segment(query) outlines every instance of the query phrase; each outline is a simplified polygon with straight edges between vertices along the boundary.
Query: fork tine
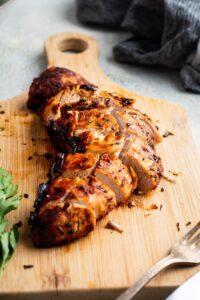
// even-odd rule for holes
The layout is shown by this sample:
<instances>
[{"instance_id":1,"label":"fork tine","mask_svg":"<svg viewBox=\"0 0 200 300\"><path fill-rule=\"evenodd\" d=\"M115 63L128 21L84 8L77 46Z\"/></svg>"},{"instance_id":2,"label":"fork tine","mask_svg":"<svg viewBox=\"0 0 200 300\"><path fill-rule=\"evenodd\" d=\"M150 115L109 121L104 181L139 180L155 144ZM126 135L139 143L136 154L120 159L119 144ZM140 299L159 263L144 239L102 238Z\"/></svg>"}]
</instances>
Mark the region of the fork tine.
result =
<instances>
[{"instance_id":1,"label":"fork tine","mask_svg":"<svg viewBox=\"0 0 200 300\"><path fill-rule=\"evenodd\" d=\"M183 238L179 241L185 242L186 241L196 233L200 228L200 220L190 231L185 234L185 236L183 236Z\"/></svg>"},{"instance_id":2,"label":"fork tine","mask_svg":"<svg viewBox=\"0 0 200 300\"><path fill-rule=\"evenodd\" d=\"M196 236L195 237L195 238L191 240L190 244L191 243L193 245L198 244L196 243L200 242L200 233Z\"/></svg>"}]
</instances>

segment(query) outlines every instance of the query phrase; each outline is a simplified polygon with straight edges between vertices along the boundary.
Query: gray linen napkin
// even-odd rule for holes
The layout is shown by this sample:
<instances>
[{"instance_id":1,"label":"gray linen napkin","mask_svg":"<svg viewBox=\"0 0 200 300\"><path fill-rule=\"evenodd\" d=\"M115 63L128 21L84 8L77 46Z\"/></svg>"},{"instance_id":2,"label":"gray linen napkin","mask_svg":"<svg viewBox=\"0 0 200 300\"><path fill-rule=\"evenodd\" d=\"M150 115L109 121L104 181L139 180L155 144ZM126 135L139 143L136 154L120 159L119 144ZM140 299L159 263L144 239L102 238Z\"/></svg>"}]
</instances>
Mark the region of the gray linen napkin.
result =
<instances>
[{"instance_id":1,"label":"gray linen napkin","mask_svg":"<svg viewBox=\"0 0 200 300\"><path fill-rule=\"evenodd\" d=\"M180 75L185 89L200 94L200 0L77 0L77 16L82 23L92 24L96 24L104 26L121 27L133 33L133 37L120 43L114 47L114 56L117 61L128 63L136 63L148 65L161 65L167 67L180 69Z\"/></svg>"}]
</instances>

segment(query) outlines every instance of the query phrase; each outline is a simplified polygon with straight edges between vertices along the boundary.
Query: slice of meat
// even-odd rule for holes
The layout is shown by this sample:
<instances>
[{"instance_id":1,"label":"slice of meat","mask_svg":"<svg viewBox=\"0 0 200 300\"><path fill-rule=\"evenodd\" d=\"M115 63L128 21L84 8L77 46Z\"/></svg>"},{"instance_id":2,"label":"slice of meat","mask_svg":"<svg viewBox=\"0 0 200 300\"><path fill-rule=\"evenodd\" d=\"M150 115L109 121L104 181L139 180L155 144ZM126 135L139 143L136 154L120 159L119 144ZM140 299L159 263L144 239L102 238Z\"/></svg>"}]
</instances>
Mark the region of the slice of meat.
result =
<instances>
[{"instance_id":1,"label":"slice of meat","mask_svg":"<svg viewBox=\"0 0 200 300\"><path fill-rule=\"evenodd\" d=\"M63 165L61 171L61 175L64 179L64 177L73 178L78 176L81 177L86 177L92 174L94 170L99 159L99 154L87 153L81 154L83 153L77 153L73 154L70 154L66 155L64 164Z\"/></svg>"},{"instance_id":2,"label":"slice of meat","mask_svg":"<svg viewBox=\"0 0 200 300\"><path fill-rule=\"evenodd\" d=\"M109 154L106 154L102 155L100 160L95 170L95 176L103 183L110 187L115 193L116 199L118 204L125 204L128 202L131 195L134 189L136 188L137 184L137 178L136 176L132 177L126 165L123 164L121 160L114 155Z\"/></svg>"},{"instance_id":3,"label":"slice of meat","mask_svg":"<svg viewBox=\"0 0 200 300\"><path fill-rule=\"evenodd\" d=\"M74 135L80 138L83 142L85 149L85 151L102 153L109 152L113 153L116 152L120 152L121 148L123 145L123 138L119 131L119 126L115 118L108 113L110 112L106 109L97 110L99 109L93 109L91 110L82 111L78 112L76 110L76 127L74 131Z\"/></svg>"},{"instance_id":4,"label":"slice of meat","mask_svg":"<svg viewBox=\"0 0 200 300\"><path fill-rule=\"evenodd\" d=\"M109 93L101 92L97 89L91 88L85 85L72 85L74 86L69 86L65 89L58 93L48 101L43 109L40 114L47 126L50 121L58 119L62 116L66 116L69 111L82 111L87 110L98 109L109 108L109 104L111 96Z\"/></svg>"},{"instance_id":5,"label":"slice of meat","mask_svg":"<svg viewBox=\"0 0 200 300\"><path fill-rule=\"evenodd\" d=\"M78 74L70 70L65 68L56 67L52 67L47 69L41 73L38 77L34 79L30 87L28 99L27 104L27 108L37 112L41 110L45 105L48 99L49 99L56 95L60 91L64 89L69 86L76 84L82 85L86 85L91 88L96 87L90 83Z\"/></svg>"},{"instance_id":6,"label":"slice of meat","mask_svg":"<svg viewBox=\"0 0 200 300\"><path fill-rule=\"evenodd\" d=\"M150 141L155 145L161 142L162 138L157 129L149 117L138 110L132 109L131 110L117 111L115 109L112 113L113 115L117 120L120 127L121 132L128 137L132 135L137 136L146 140L148 139Z\"/></svg>"},{"instance_id":7,"label":"slice of meat","mask_svg":"<svg viewBox=\"0 0 200 300\"><path fill-rule=\"evenodd\" d=\"M131 166L138 176L138 180L137 189L145 193L149 191L154 190L157 186L162 176L163 169L160 157L156 154L155 149L152 145L149 145L147 141L146 144L141 140L139 138L135 138L135 140L132 140L131 146L124 152L121 158L124 164L126 164L130 168Z\"/></svg>"},{"instance_id":8,"label":"slice of meat","mask_svg":"<svg viewBox=\"0 0 200 300\"><path fill-rule=\"evenodd\" d=\"M90 176L85 178L81 178L77 177L72 179L59 177L52 181L40 195L39 206L36 205L36 209L34 214L34 218L32 218L32 236L33 242L36 247L47 247L55 245L59 245L63 243L86 235L95 228L96 220L103 217L116 206L116 201L114 193L108 187L104 185L94 177Z\"/></svg>"},{"instance_id":9,"label":"slice of meat","mask_svg":"<svg viewBox=\"0 0 200 300\"><path fill-rule=\"evenodd\" d=\"M114 192L106 185L93 176L90 176L86 178L80 178L78 184L72 188L71 195L72 193L72 197L77 199L78 203L86 205L94 210L95 214L97 220L102 218L106 215L115 207L116 207L116 200Z\"/></svg>"},{"instance_id":10,"label":"slice of meat","mask_svg":"<svg viewBox=\"0 0 200 300\"><path fill-rule=\"evenodd\" d=\"M96 88L92 88L86 85L72 85L74 86L69 86L55 95L55 96L48 100L43 109L39 114L40 114L47 126L49 121L58 119L61 115L65 116L67 112L72 111L87 111L95 109L101 110L102 109L108 109L108 112L114 108L117 110L132 108L135 101L134 99L123 98L122 96L115 94L109 93L105 91L102 91Z\"/></svg>"},{"instance_id":11,"label":"slice of meat","mask_svg":"<svg viewBox=\"0 0 200 300\"><path fill-rule=\"evenodd\" d=\"M130 112L131 116L137 120L139 120L142 122L140 126L148 129L146 129L148 133L147 135L149 139L150 138L155 145L162 142L162 137L159 132L157 128L154 124L152 120L147 114L140 111L140 110L133 108Z\"/></svg>"},{"instance_id":12,"label":"slice of meat","mask_svg":"<svg viewBox=\"0 0 200 300\"><path fill-rule=\"evenodd\" d=\"M96 166L99 159L99 154L89 153L78 153L65 155L64 153L58 153L51 167L49 176L52 180L53 179L59 176L63 178L64 178L86 177L92 174Z\"/></svg>"},{"instance_id":13,"label":"slice of meat","mask_svg":"<svg viewBox=\"0 0 200 300\"><path fill-rule=\"evenodd\" d=\"M97 110L99 109L91 109L93 110L75 111L68 111L58 119L50 122L48 129L48 133L53 143L58 150L64 152L87 152L102 153L109 152L113 153L115 152L119 153L123 145L123 138L119 131L119 126L115 118L109 114L106 109Z\"/></svg>"},{"instance_id":14,"label":"slice of meat","mask_svg":"<svg viewBox=\"0 0 200 300\"><path fill-rule=\"evenodd\" d=\"M59 203L55 206L50 207L43 211L35 217L34 222L32 229L32 239L35 247L43 248L61 245L62 244L87 235L90 231L94 230L96 223L95 215L94 211L90 208L84 205L77 204L72 202L72 203L67 202L67 206L63 203Z\"/></svg>"},{"instance_id":15,"label":"slice of meat","mask_svg":"<svg viewBox=\"0 0 200 300\"><path fill-rule=\"evenodd\" d=\"M110 113L113 107L120 110L124 108L132 107L135 100L124 98L119 95L110 93L89 87L86 85L73 85L66 88L47 101L43 108L37 112L48 127L48 133L53 143L58 151L75 153L76 152L96 152L103 153L107 152L112 153L116 152L119 154L123 145L124 140L119 131L119 126L117 121Z\"/></svg>"},{"instance_id":16,"label":"slice of meat","mask_svg":"<svg viewBox=\"0 0 200 300\"><path fill-rule=\"evenodd\" d=\"M85 151L97 153L114 153L118 156L123 146L124 140L122 136L119 132L112 131L108 133L105 135L93 135L90 131L86 131L79 135L80 140L84 143L83 144L85 149Z\"/></svg>"},{"instance_id":17,"label":"slice of meat","mask_svg":"<svg viewBox=\"0 0 200 300\"><path fill-rule=\"evenodd\" d=\"M122 111L118 111L114 110L112 113L116 118L120 126L120 130L125 138L124 143L119 156L124 164L125 164L130 168L136 173L138 178L137 189L145 193L152 190L156 188L160 180L162 175L163 169L160 158L156 153L155 144L161 142L161 136L149 117L137 110L132 109L130 110Z\"/></svg>"},{"instance_id":18,"label":"slice of meat","mask_svg":"<svg viewBox=\"0 0 200 300\"><path fill-rule=\"evenodd\" d=\"M35 209L35 212L31 214L31 228L33 244L37 247L48 247L61 244L67 241L73 240L73 239L84 236L94 229L96 222L95 214L93 210L85 205L73 203L72 199L68 201L71 189L78 184L79 178L71 179L66 179L58 178L49 184L40 185L38 194L34 205Z\"/></svg>"}]
</instances>

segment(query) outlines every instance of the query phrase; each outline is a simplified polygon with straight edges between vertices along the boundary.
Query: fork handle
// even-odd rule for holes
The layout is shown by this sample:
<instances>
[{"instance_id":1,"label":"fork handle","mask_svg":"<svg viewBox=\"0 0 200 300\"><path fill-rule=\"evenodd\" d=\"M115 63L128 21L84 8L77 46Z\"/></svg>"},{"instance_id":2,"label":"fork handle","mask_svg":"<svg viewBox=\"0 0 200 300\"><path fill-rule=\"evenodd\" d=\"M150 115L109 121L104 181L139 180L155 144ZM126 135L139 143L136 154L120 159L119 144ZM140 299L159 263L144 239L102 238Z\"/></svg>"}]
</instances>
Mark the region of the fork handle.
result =
<instances>
[{"instance_id":1,"label":"fork handle","mask_svg":"<svg viewBox=\"0 0 200 300\"><path fill-rule=\"evenodd\" d=\"M171 265L179 262L179 260L171 254L166 257L162 259L157 263L141 278L132 286L123 292L120 296L115 299L117 300L129 300L137 294L148 282L162 270Z\"/></svg>"}]
</instances>

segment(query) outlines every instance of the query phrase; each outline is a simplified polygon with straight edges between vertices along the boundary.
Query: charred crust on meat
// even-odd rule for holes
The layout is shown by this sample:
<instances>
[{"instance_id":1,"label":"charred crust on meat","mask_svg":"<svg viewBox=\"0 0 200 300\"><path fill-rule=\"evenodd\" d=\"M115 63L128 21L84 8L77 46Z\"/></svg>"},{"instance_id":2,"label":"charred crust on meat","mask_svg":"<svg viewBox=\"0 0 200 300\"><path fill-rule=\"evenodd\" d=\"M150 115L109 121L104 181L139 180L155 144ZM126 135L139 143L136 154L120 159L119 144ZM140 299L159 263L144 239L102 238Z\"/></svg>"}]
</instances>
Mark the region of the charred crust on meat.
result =
<instances>
[{"instance_id":1,"label":"charred crust on meat","mask_svg":"<svg viewBox=\"0 0 200 300\"><path fill-rule=\"evenodd\" d=\"M36 215L36 213L32 211L30 213L29 220L28 221L29 225L33 225Z\"/></svg>"},{"instance_id":2,"label":"charred crust on meat","mask_svg":"<svg viewBox=\"0 0 200 300\"><path fill-rule=\"evenodd\" d=\"M123 106L128 106L132 105L132 100L128 98L122 98L120 101Z\"/></svg>"},{"instance_id":3,"label":"charred crust on meat","mask_svg":"<svg viewBox=\"0 0 200 300\"><path fill-rule=\"evenodd\" d=\"M98 101L93 100L92 102L88 104L86 99L82 98L79 101L71 104L64 104L61 108L61 115L64 116L68 113L69 109L70 110L84 111L93 109L101 107L101 106L98 102Z\"/></svg>"},{"instance_id":4,"label":"charred crust on meat","mask_svg":"<svg viewBox=\"0 0 200 300\"><path fill-rule=\"evenodd\" d=\"M88 91L95 91L96 89L96 87L87 85L86 84L82 84L81 86L80 84L80 88L85 90Z\"/></svg>"},{"instance_id":5,"label":"charred crust on meat","mask_svg":"<svg viewBox=\"0 0 200 300\"><path fill-rule=\"evenodd\" d=\"M88 224L90 225L87 225L86 230L88 232L93 231L94 227L92 224Z\"/></svg>"},{"instance_id":6,"label":"charred crust on meat","mask_svg":"<svg viewBox=\"0 0 200 300\"><path fill-rule=\"evenodd\" d=\"M152 140L148 139L147 138L147 142L149 146L153 149L155 148L154 144L153 144ZM148 135L149 135L149 134L148 133Z\"/></svg>"},{"instance_id":7,"label":"charred crust on meat","mask_svg":"<svg viewBox=\"0 0 200 300\"><path fill-rule=\"evenodd\" d=\"M45 196L47 191L48 185L47 183L41 183L39 186L37 193L37 195L33 206L35 209L35 211L39 211L38 210L40 206L42 201L43 201L44 197Z\"/></svg>"},{"instance_id":8,"label":"charred crust on meat","mask_svg":"<svg viewBox=\"0 0 200 300\"><path fill-rule=\"evenodd\" d=\"M59 107L59 104L55 104L52 106L52 110L54 114L56 114Z\"/></svg>"},{"instance_id":9,"label":"charred crust on meat","mask_svg":"<svg viewBox=\"0 0 200 300\"><path fill-rule=\"evenodd\" d=\"M70 203L69 202L65 202L65 204L64 208L67 209L70 205Z\"/></svg>"},{"instance_id":10,"label":"charred crust on meat","mask_svg":"<svg viewBox=\"0 0 200 300\"><path fill-rule=\"evenodd\" d=\"M41 204L45 196L47 191L48 185L47 183L41 183L38 188L37 195L36 194L36 199L35 199L33 207L34 207L35 211L33 211L30 213L29 220L29 225L33 225L35 218L36 214L39 210Z\"/></svg>"},{"instance_id":11,"label":"charred crust on meat","mask_svg":"<svg viewBox=\"0 0 200 300\"><path fill-rule=\"evenodd\" d=\"M71 150L70 152L74 154L75 153L81 153L85 152L85 149L82 141L79 137L75 136L73 136L71 137L66 139L66 140L69 145Z\"/></svg>"},{"instance_id":12,"label":"charred crust on meat","mask_svg":"<svg viewBox=\"0 0 200 300\"><path fill-rule=\"evenodd\" d=\"M70 70L65 68L56 67L52 67L47 69L40 74L39 77L35 78L31 84L28 97L27 108L34 111L38 111L42 110L48 100L54 96L60 91L64 89L69 86L76 84L81 84L86 86L91 89L95 88L95 86L76 73Z\"/></svg>"},{"instance_id":13,"label":"charred crust on meat","mask_svg":"<svg viewBox=\"0 0 200 300\"><path fill-rule=\"evenodd\" d=\"M50 181L52 181L59 176L65 159L65 154L63 153L58 153L50 168L48 175L48 179L49 177Z\"/></svg>"},{"instance_id":14,"label":"charred crust on meat","mask_svg":"<svg viewBox=\"0 0 200 300\"><path fill-rule=\"evenodd\" d=\"M60 198L64 196L65 194L65 189L62 187L55 187L57 186L53 187L53 191L51 197L55 200Z\"/></svg>"},{"instance_id":15,"label":"charred crust on meat","mask_svg":"<svg viewBox=\"0 0 200 300\"><path fill-rule=\"evenodd\" d=\"M70 127L71 125L68 126L68 123L65 127L60 120L56 120L58 121L51 121L48 127L48 134L50 137L56 149L65 153L74 153L79 152L77 153L82 153L86 150L85 149L83 141L80 137L75 136L71 136L69 135L73 132L72 131Z\"/></svg>"},{"instance_id":16,"label":"charred crust on meat","mask_svg":"<svg viewBox=\"0 0 200 300\"><path fill-rule=\"evenodd\" d=\"M84 193L85 189L83 186L77 186L77 188L79 191L83 191Z\"/></svg>"}]
</instances>

